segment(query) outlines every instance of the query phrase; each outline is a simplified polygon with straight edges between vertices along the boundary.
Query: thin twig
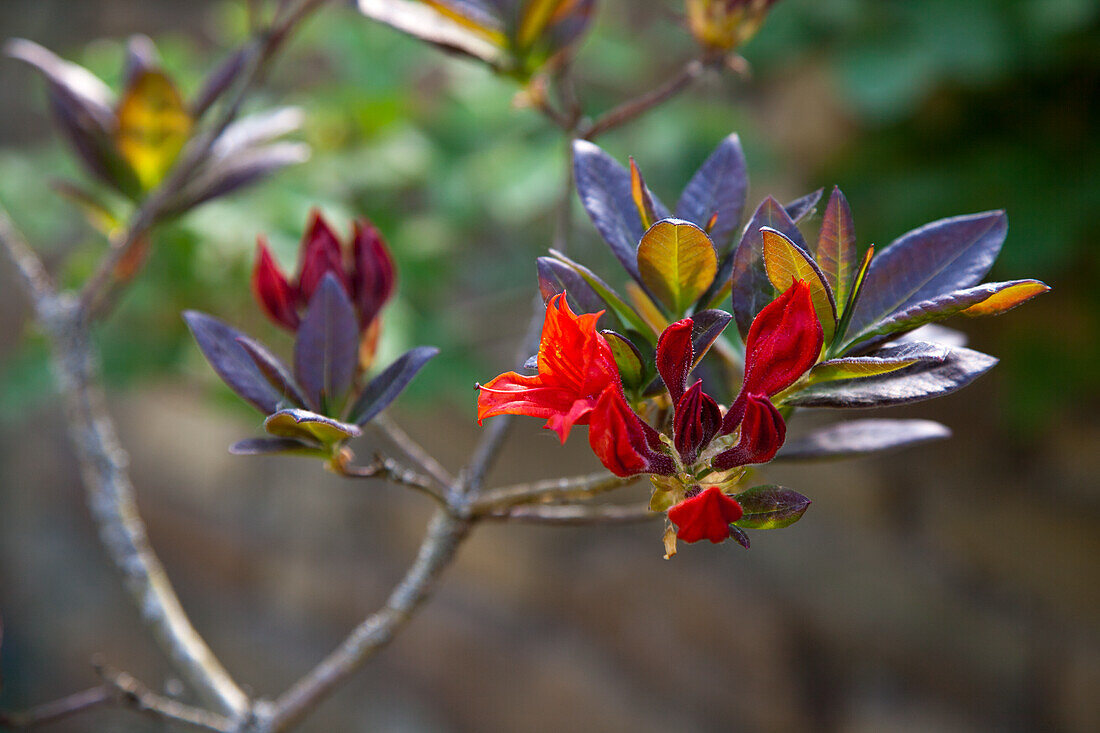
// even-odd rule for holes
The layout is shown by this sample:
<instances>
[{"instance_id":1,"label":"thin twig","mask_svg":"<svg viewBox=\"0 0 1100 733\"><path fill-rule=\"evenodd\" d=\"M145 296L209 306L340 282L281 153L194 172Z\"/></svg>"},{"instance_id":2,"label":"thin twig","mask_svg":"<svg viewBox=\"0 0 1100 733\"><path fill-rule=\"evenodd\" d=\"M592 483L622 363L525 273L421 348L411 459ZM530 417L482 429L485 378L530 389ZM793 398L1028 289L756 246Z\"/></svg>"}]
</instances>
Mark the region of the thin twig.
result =
<instances>
[{"instance_id":1,"label":"thin twig","mask_svg":"<svg viewBox=\"0 0 1100 733\"><path fill-rule=\"evenodd\" d=\"M24 711L13 713L0 713L0 727L19 729L29 729L60 721L74 715L113 703L115 697L113 691L110 687L103 685L72 694L58 700L42 704Z\"/></svg>"},{"instance_id":2,"label":"thin twig","mask_svg":"<svg viewBox=\"0 0 1100 733\"><path fill-rule=\"evenodd\" d=\"M236 729L233 721L212 712L188 705L156 693L128 673L107 666L97 665L97 671L122 704L137 711L168 722L176 723L196 729L221 733L231 733Z\"/></svg>"},{"instance_id":3,"label":"thin twig","mask_svg":"<svg viewBox=\"0 0 1100 733\"><path fill-rule=\"evenodd\" d=\"M455 480L447 470L403 429L384 412L373 419L370 424L385 434L388 439L410 458L442 487L452 486Z\"/></svg>"},{"instance_id":4,"label":"thin twig","mask_svg":"<svg viewBox=\"0 0 1100 733\"><path fill-rule=\"evenodd\" d=\"M4 209L0 205L0 244L16 267L32 304L37 309L55 294L54 287L41 259L26 242Z\"/></svg>"},{"instance_id":5,"label":"thin twig","mask_svg":"<svg viewBox=\"0 0 1100 733\"><path fill-rule=\"evenodd\" d=\"M485 514L484 519L556 525L578 525L632 523L655 519L664 515L650 511L648 503L626 505L606 504L591 505L587 504L531 504L519 505Z\"/></svg>"},{"instance_id":6,"label":"thin twig","mask_svg":"<svg viewBox=\"0 0 1100 733\"><path fill-rule=\"evenodd\" d=\"M260 729L268 733L287 730L372 656L387 645L412 617L419 606L429 596L440 573L452 560L459 544L469 531L470 523L441 509L433 516L415 562L391 594L383 608L366 619L323 661L273 703L257 705L257 716L262 722Z\"/></svg>"},{"instance_id":7,"label":"thin twig","mask_svg":"<svg viewBox=\"0 0 1100 733\"><path fill-rule=\"evenodd\" d=\"M482 493L470 505L471 512L475 515L502 510L515 505L539 501L587 498L608 491L623 487L635 481L637 477L622 478L602 472L580 476L546 480L515 485L496 489Z\"/></svg>"},{"instance_id":8,"label":"thin twig","mask_svg":"<svg viewBox=\"0 0 1100 733\"><path fill-rule=\"evenodd\" d=\"M601 135L626 123L653 109L687 88L703 73L707 66L702 60L694 59L684 65L677 74L658 87L635 98L623 103L602 115L594 121L580 129L580 137L587 140L593 140Z\"/></svg>"},{"instance_id":9,"label":"thin twig","mask_svg":"<svg viewBox=\"0 0 1100 733\"><path fill-rule=\"evenodd\" d=\"M431 480L403 466L393 459L377 454L371 464L364 466L355 466L345 461L334 461L330 464L335 471L341 475L351 478L374 478L388 481L394 484L406 487L427 495L442 506L447 506L447 501L444 495L436 490Z\"/></svg>"}]
</instances>

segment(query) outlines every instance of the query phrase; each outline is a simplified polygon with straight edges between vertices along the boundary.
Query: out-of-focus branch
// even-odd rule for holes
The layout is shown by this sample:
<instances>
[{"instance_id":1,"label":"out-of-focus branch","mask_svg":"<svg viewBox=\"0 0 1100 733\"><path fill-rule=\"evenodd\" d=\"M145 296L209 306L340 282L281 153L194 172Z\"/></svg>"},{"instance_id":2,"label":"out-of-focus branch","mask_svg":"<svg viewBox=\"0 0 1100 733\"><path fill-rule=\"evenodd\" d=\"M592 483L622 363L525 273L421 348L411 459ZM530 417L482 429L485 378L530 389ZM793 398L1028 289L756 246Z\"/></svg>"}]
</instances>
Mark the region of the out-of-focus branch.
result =
<instances>
[{"instance_id":1,"label":"out-of-focus branch","mask_svg":"<svg viewBox=\"0 0 1100 733\"><path fill-rule=\"evenodd\" d=\"M114 694L111 688L105 685L72 694L60 699L39 705L24 711L9 713L0 712L0 727L12 729L31 729L60 721L80 713L108 705L114 701Z\"/></svg>"},{"instance_id":2,"label":"out-of-focus branch","mask_svg":"<svg viewBox=\"0 0 1100 733\"><path fill-rule=\"evenodd\" d=\"M578 525L632 523L655 519L664 515L650 511L648 503L626 505L606 504L591 505L587 504L525 504L494 511L483 515L484 519L556 525Z\"/></svg>"},{"instance_id":3,"label":"out-of-focus branch","mask_svg":"<svg viewBox=\"0 0 1100 733\"><path fill-rule=\"evenodd\" d=\"M163 721L198 730L211 731L218 733L232 733L237 729L235 723L226 717L182 703L154 692L131 675L125 672L101 665L97 669L112 693L112 697L120 704Z\"/></svg>"},{"instance_id":4,"label":"out-of-focus branch","mask_svg":"<svg viewBox=\"0 0 1100 733\"><path fill-rule=\"evenodd\" d=\"M435 489L431 480L403 466L393 459L378 454L370 464L363 466L352 465L348 460L334 460L329 464L335 472L347 477L364 479L375 478L385 480L397 485L406 487L427 495L442 506L447 506L447 501L444 495Z\"/></svg>"},{"instance_id":5,"label":"out-of-focus branch","mask_svg":"<svg viewBox=\"0 0 1100 733\"><path fill-rule=\"evenodd\" d=\"M482 514L497 512L519 504L553 500L574 500L586 498L608 491L623 487L635 481L636 477L622 478L603 472L581 476L553 479L515 485L483 492L470 505L470 509L475 516Z\"/></svg>"},{"instance_id":6,"label":"out-of-focus branch","mask_svg":"<svg viewBox=\"0 0 1100 733\"><path fill-rule=\"evenodd\" d=\"M578 131L579 137L588 140L593 140L603 134L633 120L675 96L686 89L709 67L703 60L693 59L684 65L677 74L661 85L633 99L627 101L605 113L587 125L582 125Z\"/></svg>"},{"instance_id":7,"label":"out-of-focus branch","mask_svg":"<svg viewBox=\"0 0 1100 733\"><path fill-rule=\"evenodd\" d=\"M384 412L373 419L370 424L380 430L403 452L442 487L449 487L454 483L454 479L446 469L405 431Z\"/></svg>"}]
</instances>

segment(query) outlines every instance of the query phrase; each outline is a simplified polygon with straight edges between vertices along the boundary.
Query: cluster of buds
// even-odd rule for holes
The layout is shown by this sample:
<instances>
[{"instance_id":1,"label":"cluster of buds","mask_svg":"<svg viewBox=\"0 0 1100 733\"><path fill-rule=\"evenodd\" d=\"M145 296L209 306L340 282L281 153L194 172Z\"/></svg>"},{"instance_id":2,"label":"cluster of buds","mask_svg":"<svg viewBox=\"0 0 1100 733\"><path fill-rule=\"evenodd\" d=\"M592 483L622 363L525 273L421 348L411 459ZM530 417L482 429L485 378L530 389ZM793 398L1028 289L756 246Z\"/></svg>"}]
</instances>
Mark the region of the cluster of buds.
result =
<instances>
[{"instance_id":1,"label":"cluster of buds","mask_svg":"<svg viewBox=\"0 0 1100 733\"><path fill-rule=\"evenodd\" d=\"M686 0L685 6L689 28L696 40L707 50L719 52L727 52L732 51L752 38L762 25L770 8L778 0Z\"/></svg>"},{"instance_id":2,"label":"cluster of buds","mask_svg":"<svg viewBox=\"0 0 1100 733\"><path fill-rule=\"evenodd\" d=\"M304 312L326 275L332 274L354 307L362 340L360 354L362 367L369 367L376 347L380 323L378 316L394 291L396 275L393 259L378 229L368 221L361 220L354 223L349 247L342 246L339 237L318 211L314 209L301 243L296 277L291 282L276 262L263 235L258 236L257 257L252 276L253 291L262 308L275 323L291 331L297 331Z\"/></svg>"},{"instance_id":3,"label":"cluster of buds","mask_svg":"<svg viewBox=\"0 0 1100 733\"><path fill-rule=\"evenodd\" d=\"M661 418L654 427L628 404L611 346L595 325L602 313L574 315L562 292L549 300L537 362L538 374L527 376L509 371L480 387L478 419L501 414L522 414L546 419L546 427L555 430L564 444L572 425L589 425L589 442L594 453L611 472L622 477L651 473L655 489L650 507L667 513L673 526L665 542L671 555L677 538L688 543L706 539L716 543L729 538L743 511L732 493L739 488L747 465L769 462L783 444L786 424L771 398L792 386L817 362L823 346L823 332L815 314L808 285L795 279L791 286L757 315L747 338L744 378L739 395L725 412L703 389L701 378L688 386L690 375L703 354L697 354L693 341L694 321L689 317L669 325L658 338L655 360L666 394L641 404Z\"/></svg>"}]
</instances>

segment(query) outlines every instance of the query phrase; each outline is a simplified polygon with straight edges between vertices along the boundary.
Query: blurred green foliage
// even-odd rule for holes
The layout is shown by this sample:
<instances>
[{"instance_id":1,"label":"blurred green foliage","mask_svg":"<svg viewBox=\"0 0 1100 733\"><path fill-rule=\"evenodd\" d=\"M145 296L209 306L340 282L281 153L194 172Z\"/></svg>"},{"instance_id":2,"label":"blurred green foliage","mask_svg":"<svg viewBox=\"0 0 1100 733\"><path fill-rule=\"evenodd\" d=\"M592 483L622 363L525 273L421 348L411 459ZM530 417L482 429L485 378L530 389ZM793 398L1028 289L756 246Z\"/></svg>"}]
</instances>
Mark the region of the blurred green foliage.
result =
<instances>
[{"instance_id":1,"label":"blurred green foliage","mask_svg":"<svg viewBox=\"0 0 1100 733\"><path fill-rule=\"evenodd\" d=\"M1053 328L1037 316L991 327L1014 395L1008 414L1021 425L1040 425L1071 389L1091 390L1098 360L1095 240L1100 192L1100 46L1095 43L1100 7L1090 0L831 0L783 0L744 53L753 66L752 80L714 79L600 142L620 160L634 154L654 191L669 199L723 135L740 131L749 158L753 202L770 193L786 198L839 182L851 201L861 242L885 243L910 228L949 215L1005 207L1012 224L995 277L1041 277L1055 287L1056 305L1036 304L1048 318L1065 313L1073 328ZM548 247L566 168L564 140L537 112L512 107L516 86L470 61L452 59L335 5L307 24L250 107L297 104L308 112L304 138L314 149L313 159L245 192L209 204L157 232L148 265L101 336L106 374L116 385L184 366L196 378L213 380L178 317L183 308L207 309L278 347L290 342L264 323L246 285L257 233L267 233L281 262L290 264L310 207L320 206L333 223L347 230L354 215L373 219L391 242L399 267L399 296L387 312L380 364L416 343L437 344L445 352L413 385L408 400L445 400L472 412L471 384L511 359L500 336L521 333L534 287L534 256ZM677 19L678 5L605 1L576 61L579 94L589 114L597 113L663 79L694 51ZM66 280L78 282L105 244L50 190L50 180L78 175L55 137L36 149L0 149L0 196L35 242L59 248L46 254L63 265ZM247 32L243 2L226 2L210 14L206 40L172 35L156 38L167 66L191 94L206 70ZM31 338L0 365L0 414L12 417L47 389L43 345ZM86 64L117 88L124 39L111 39L57 52ZM573 246L593 268L614 280L617 268L575 206Z\"/></svg>"}]
</instances>

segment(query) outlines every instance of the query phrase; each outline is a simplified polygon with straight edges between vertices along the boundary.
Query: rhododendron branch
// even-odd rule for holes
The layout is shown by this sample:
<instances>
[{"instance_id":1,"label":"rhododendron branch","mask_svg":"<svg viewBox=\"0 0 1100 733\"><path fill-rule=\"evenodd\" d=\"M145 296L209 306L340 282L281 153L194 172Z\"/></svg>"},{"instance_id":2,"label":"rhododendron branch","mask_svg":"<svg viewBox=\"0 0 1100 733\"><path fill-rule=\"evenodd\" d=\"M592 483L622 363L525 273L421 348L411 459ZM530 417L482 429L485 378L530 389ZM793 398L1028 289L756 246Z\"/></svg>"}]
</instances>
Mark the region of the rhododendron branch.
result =
<instances>
[{"instance_id":1,"label":"rhododendron branch","mask_svg":"<svg viewBox=\"0 0 1100 733\"><path fill-rule=\"evenodd\" d=\"M213 731L217 733L230 733L239 729L233 721L223 716L192 706L181 703L173 699L157 694L128 673L99 664L97 670L112 693L114 699L120 704L164 721L175 723L197 730Z\"/></svg>"},{"instance_id":2,"label":"rhododendron branch","mask_svg":"<svg viewBox=\"0 0 1100 733\"><path fill-rule=\"evenodd\" d=\"M364 466L355 466L343 461L333 461L331 465L334 471L345 477L367 479L374 478L384 480L399 486L403 486L427 495L439 504L447 506L447 498L435 488L429 478L421 475L403 466L393 459L377 454L371 464Z\"/></svg>"},{"instance_id":3,"label":"rhododendron branch","mask_svg":"<svg viewBox=\"0 0 1100 733\"><path fill-rule=\"evenodd\" d=\"M476 515L502 509L519 504L556 499L581 499L626 486L637 480L637 477L621 478L605 472L600 472L581 476L546 480L509 486L482 492L470 506L470 510Z\"/></svg>"},{"instance_id":4,"label":"rhododendron branch","mask_svg":"<svg viewBox=\"0 0 1100 733\"><path fill-rule=\"evenodd\" d=\"M600 116L592 122L581 127L579 137L588 140L593 140L605 133L627 123L669 100L692 85L711 65L699 59L692 59L683 65L676 74L659 86L623 103Z\"/></svg>"},{"instance_id":5,"label":"rhododendron branch","mask_svg":"<svg viewBox=\"0 0 1100 733\"><path fill-rule=\"evenodd\" d=\"M305 18L329 0L302 0L273 22L271 27L259 33L248 43L255 47L248 55L236 86L212 123L188 144L166 178L141 204L118 235L111 238L109 249L81 290L80 299L85 317L106 315L112 306L119 287L113 276L119 265L149 230L167 211L171 204L209 155L217 139L238 116L245 100L252 90L262 79L272 59Z\"/></svg>"},{"instance_id":6,"label":"rhododendron branch","mask_svg":"<svg viewBox=\"0 0 1100 733\"><path fill-rule=\"evenodd\" d=\"M663 514L651 512L649 502L626 505L612 504L532 504L519 505L495 511L484 515L485 519L556 525L576 525L634 523L663 517Z\"/></svg>"},{"instance_id":7,"label":"rhododendron branch","mask_svg":"<svg viewBox=\"0 0 1100 733\"><path fill-rule=\"evenodd\" d=\"M377 428L441 487L445 488L453 485L455 480L447 470L403 429L386 414L382 413L372 420L371 425Z\"/></svg>"},{"instance_id":8,"label":"rhododendron branch","mask_svg":"<svg viewBox=\"0 0 1100 733\"><path fill-rule=\"evenodd\" d=\"M104 684L100 686L77 692L60 699L45 703L23 711L12 713L0 713L0 726L12 729L30 729L60 721L77 714L110 704L116 699L113 690Z\"/></svg>"}]
</instances>

